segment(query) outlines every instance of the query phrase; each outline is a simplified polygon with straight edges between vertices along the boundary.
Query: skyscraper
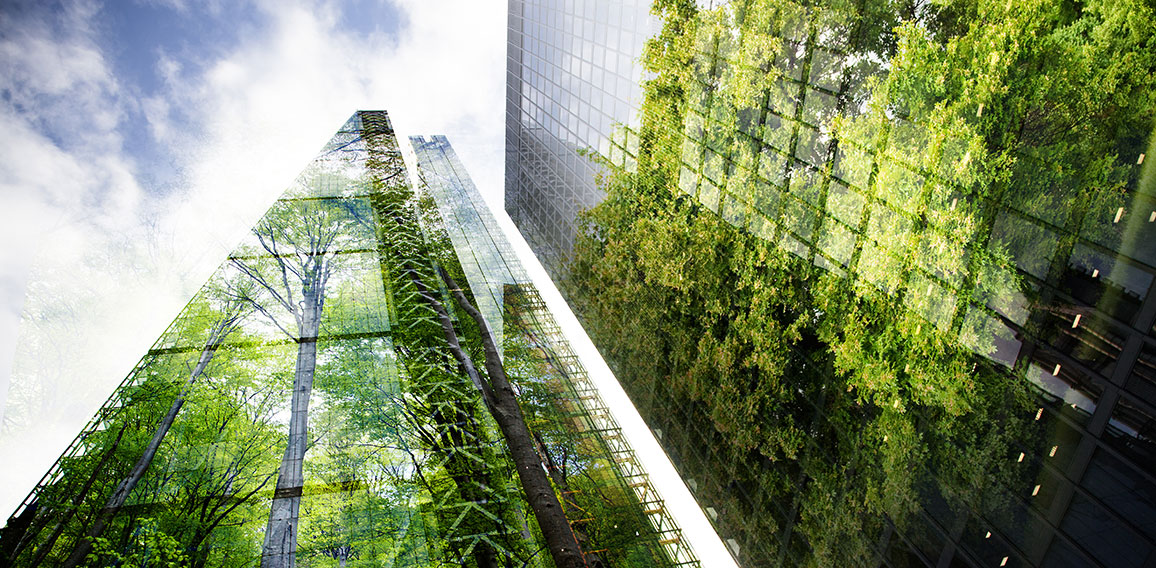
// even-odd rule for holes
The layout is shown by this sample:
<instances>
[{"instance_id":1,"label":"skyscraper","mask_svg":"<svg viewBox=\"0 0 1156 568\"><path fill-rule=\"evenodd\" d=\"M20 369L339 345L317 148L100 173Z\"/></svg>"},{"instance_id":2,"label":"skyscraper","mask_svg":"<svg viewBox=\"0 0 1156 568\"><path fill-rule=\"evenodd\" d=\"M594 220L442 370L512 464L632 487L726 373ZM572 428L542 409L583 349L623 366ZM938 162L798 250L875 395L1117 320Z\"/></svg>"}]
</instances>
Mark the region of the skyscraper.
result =
<instances>
[{"instance_id":1,"label":"skyscraper","mask_svg":"<svg viewBox=\"0 0 1156 568\"><path fill-rule=\"evenodd\" d=\"M1126 12L1146 21L1153 9L1140 3L1065 12L1060 3L800 3L751 1L706 9L687 2L656 2L664 24L650 59L636 168L619 167L605 178L610 198L590 211L591 230L577 237L568 267L555 272L594 339L739 561L744 565L995 566L1147 566L1156 559L1155 379L1156 186L1152 183L1153 100L1152 26L1115 17Z\"/></svg>"},{"instance_id":2,"label":"skyscraper","mask_svg":"<svg viewBox=\"0 0 1156 568\"><path fill-rule=\"evenodd\" d=\"M0 564L21 566L72 565L93 561L146 565L373 565L551 566L547 529L539 523L538 495L527 495L524 468L545 472L560 495L567 527L589 566L689 566L698 564L639 463L504 240L494 229L481 200L444 137L413 140L423 184L413 185L385 112L357 112L337 133L169 327L17 510L0 535ZM487 334L494 339L529 433L518 447L507 429L510 418L494 418L501 387L484 352ZM466 315L474 304L482 314L480 321ZM519 455L536 461L515 468Z\"/></svg>"}]
</instances>

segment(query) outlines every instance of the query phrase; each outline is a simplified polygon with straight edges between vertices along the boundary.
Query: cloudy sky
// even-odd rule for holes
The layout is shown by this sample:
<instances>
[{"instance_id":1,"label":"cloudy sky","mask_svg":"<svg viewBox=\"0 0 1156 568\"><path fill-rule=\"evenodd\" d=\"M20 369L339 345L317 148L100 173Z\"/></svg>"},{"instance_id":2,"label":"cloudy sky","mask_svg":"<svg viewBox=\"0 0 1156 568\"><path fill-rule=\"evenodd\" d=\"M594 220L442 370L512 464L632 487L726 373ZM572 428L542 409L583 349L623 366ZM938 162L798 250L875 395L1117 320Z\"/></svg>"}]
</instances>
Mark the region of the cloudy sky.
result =
<instances>
[{"instance_id":1,"label":"cloudy sky","mask_svg":"<svg viewBox=\"0 0 1156 568\"><path fill-rule=\"evenodd\" d=\"M140 0L48 2L3 0L0 13L0 227L6 246L0 248L0 407L5 409L0 449L0 510L7 514L244 233L346 119L357 109L388 109L400 134L448 134L483 194L501 200L506 4L504 0L317 0Z\"/></svg>"}]
</instances>

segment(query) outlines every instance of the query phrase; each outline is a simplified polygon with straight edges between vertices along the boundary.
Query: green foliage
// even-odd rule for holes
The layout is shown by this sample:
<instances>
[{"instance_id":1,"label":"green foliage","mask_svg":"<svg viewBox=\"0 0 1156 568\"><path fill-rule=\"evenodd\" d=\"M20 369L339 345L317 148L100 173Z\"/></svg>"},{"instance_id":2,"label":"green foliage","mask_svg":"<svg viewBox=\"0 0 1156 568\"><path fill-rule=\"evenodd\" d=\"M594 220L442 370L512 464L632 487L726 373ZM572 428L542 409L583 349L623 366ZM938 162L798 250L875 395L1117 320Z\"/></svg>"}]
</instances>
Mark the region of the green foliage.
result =
<instances>
[{"instance_id":1,"label":"green foliage","mask_svg":"<svg viewBox=\"0 0 1156 568\"><path fill-rule=\"evenodd\" d=\"M38 558L49 564L62 563L117 485L139 459L162 418L180 393L186 401L146 472L99 540L99 557L112 563L126 562L130 565L203 565L211 554L222 554L213 565L230 566L249 554L250 533L220 526L227 516L237 526L254 513L251 498L275 464L276 429L270 425L276 379L270 368L279 364L277 349L253 349L250 345L260 338L242 331L231 335L194 384L188 385L189 374L200 356L210 326L221 316L223 282L214 279L189 305L96 418L96 430L84 437L76 455L62 460L59 476L39 496L38 509L42 516L31 527L37 531L18 561L30 565ZM166 551L170 549L180 552L180 558Z\"/></svg>"},{"instance_id":2,"label":"green foliage","mask_svg":"<svg viewBox=\"0 0 1156 568\"><path fill-rule=\"evenodd\" d=\"M625 478L607 443L607 438L620 437L620 432L576 425L590 420L591 409L585 407L576 387L589 380L582 368L567 364L574 356L556 335L558 331L549 313L530 299L541 302L532 286L522 284L506 288L505 336L503 349L506 371L511 382L518 386L519 402L532 433L540 443L538 450L543 456L551 481L582 548L594 551L599 561L612 566L663 566L670 561L659 542L660 537L642 512L643 507L630 484L639 480Z\"/></svg>"},{"instance_id":3,"label":"green foliage","mask_svg":"<svg viewBox=\"0 0 1156 568\"><path fill-rule=\"evenodd\" d=\"M995 336L1012 337L1010 326L1030 326L1027 308L1035 293L1015 270L1047 279L1056 254L1070 250L1076 232L1104 244L1120 238L1109 223L1083 224L1083 215L1123 207L1123 193L1138 182L1133 164L1152 126L1156 75L1152 7L1144 2L1087 2L1078 10L1060 1L831 2L805 7L788 1L748 0L700 12L688 2L657 2L664 28L647 46L644 61L652 77L645 86L638 171L615 168L602 179L607 199L587 212L569 269L567 292L578 304L585 324L639 405L665 417L681 412L710 419L717 456L738 456L746 465L715 473L770 488L764 499L787 502L799 495L800 530L820 566L871 556L859 533L879 530L883 518L902 528L925 487L980 508L998 508L986 494L991 486L1019 487L1025 482L1006 459L1012 443L1032 444L1027 382L1005 369ZM709 471L690 471L719 509L743 507ZM1051 224L1021 221L1020 213Z\"/></svg>"},{"instance_id":4,"label":"green foliage","mask_svg":"<svg viewBox=\"0 0 1156 568\"><path fill-rule=\"evenodd\" d=\"M159 530L156 519L143 519L135 531L127 548L119 550L105 538L96 539L90 558L95 557L98 566L134 566L154 568L182 568L188 565L189 558L178 540Z\"/></svg>"}]
</instances>

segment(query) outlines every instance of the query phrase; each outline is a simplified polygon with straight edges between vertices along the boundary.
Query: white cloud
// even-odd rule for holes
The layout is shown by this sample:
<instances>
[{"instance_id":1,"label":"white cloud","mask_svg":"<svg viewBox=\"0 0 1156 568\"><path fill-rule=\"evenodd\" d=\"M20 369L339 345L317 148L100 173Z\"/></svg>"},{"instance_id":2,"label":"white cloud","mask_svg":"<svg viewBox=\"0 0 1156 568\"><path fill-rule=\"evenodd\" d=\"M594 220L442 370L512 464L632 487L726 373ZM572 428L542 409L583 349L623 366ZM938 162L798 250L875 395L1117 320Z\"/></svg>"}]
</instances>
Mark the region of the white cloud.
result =
<instances>
[{"instance_id":1,"label":"white cloud","mask_svg":"<svg viewBox=\"0 0 1156 568\"><path fill-rule=\"evenodd\" d=\"M35 257L43 257L41 271L49 273L79 259L78 251L41 248L45 242L83 241L76 234L125 225L141 191L133 179L131 163L120 154L120 136L117 130L124 106L118 86L96 42L92 22L95 7L91 3L79 2L65 6L53 21L34 17L6 21L0 40L0 89L5 95L0 110L0 196L4 203L4 222L0 224L0 236L7 245L0 252L3 313L5 318L0 326L0 403L5 397L16 338L16 318L24 305L23 289Z\"/></svg>"}]
</instances>

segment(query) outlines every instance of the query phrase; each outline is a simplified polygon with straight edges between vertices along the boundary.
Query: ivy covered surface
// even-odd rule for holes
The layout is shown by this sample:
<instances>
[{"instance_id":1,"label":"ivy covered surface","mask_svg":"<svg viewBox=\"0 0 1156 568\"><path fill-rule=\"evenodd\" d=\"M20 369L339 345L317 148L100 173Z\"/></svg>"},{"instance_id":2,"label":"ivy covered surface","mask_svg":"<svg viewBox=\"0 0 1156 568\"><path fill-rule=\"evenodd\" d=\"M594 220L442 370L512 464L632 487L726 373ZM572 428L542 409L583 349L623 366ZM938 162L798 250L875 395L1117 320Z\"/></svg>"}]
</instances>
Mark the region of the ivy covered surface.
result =
<instances>
[{"instance_id":1,"label":"ivy covered surface","mask_svg":"<svg viewBox=\"0 0 1156 568\"><path fill-rule=\"evenodd\" d=\"M1074 312L1057 307L1042 282L1055 282L1070 264L1092 267L1094 254L1080 238L1156 265L1136 214L1120 223L1124 209L1146 212L1154 190L1139 179L1156 103L1153 6L1143 2L937 2L736 0L708 10L688 1L659 0L653 8L664 24L643 55L648 71L637 152L611 155L604 179L605 201L588 211L565 279L583 322L665 445L739 560L752 566L776 565L781 560L826 566L901 560L911 547L936 560L939 546L926 517L948 526L969 509L1001 527L1029 558L1044 546L1012 504L1033 486L1034 469L1017 466L1016 455L1047 445L1052 433L1039 426L1035 393L1044 387L1029 359L1034 340L1060 334ZM1128 310L1127 298L1103 298L1098 310Z\"/></svg>"}]
</instances>

